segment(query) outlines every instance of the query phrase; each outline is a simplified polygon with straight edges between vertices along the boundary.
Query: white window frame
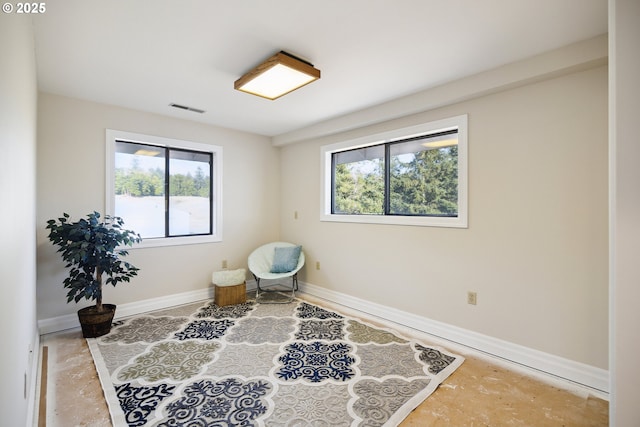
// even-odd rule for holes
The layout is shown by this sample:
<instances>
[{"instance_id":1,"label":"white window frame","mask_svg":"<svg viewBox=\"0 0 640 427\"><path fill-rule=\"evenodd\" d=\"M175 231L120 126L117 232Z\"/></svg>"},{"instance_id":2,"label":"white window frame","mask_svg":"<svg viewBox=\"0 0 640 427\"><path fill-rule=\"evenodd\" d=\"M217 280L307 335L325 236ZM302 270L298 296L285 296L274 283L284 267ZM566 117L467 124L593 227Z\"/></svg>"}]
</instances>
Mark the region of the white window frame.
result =
<instances>
[{"instance_id":1,"label":"white window frame","mask_svg":"<svg viewBox=\"0 0 640 427\"><path fill-rule=\"evenodd\" d=\"M155 145L166 147L194 150L213 154L213 182L211 202L212 206L212 235L202 235L154 238L143 239L141 243L135 244L132 248L143 248L222 242L223 219L222 215L223 211L222 206L222 180L223 150L221 146L206 144L183 140L140 134L118 130L106 129L106 213L114 216L115 208L115 163L116 141L122 141Z\"/></svg>"},{"instance_id":2,"label":"white window frame","mask_svg":"<svg viewBox=\"0 0 640 427\"><path fill-rule=\"evenodd\" d=\"M419 226L462 228L468 228L468 150L467 115L460 115L454 117L369 135L321 147L321 186L320 221ZM458 132L458 217L419 216L331 214L332 172L332 155L337 152L392 142L409 138L427 135L456 129Z\"/></svg>"}]
</instances>

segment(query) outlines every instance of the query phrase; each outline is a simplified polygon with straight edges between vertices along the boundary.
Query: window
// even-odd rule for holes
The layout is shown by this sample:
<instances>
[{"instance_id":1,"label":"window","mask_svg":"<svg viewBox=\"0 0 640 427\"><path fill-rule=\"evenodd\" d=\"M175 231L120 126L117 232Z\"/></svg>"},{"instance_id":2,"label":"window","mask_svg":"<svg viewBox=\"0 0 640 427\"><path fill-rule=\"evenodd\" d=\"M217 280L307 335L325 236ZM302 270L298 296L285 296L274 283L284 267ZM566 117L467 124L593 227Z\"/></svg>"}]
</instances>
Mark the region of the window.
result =
<instances>
[{"instance_id":1,"label":"window","mask_svg":"<svg viewBox=\"0 0 640 427\"><path fill-rule=\"evenodd\" d=\"M139 232L143 238L142 247L198 243L221 241L221 169L222 147L111 130L107 130L107 213L124 218L126 228Z\"/></svg>"},{"instance_id":2,"label":"window","mask_svg":"<svg viewBox=\"0 0 640 427\"><path fill-rule=\"evenodd\" d=\"M466 115L452 118L369 136L323 147L321 151L323 176L322 203L321 219L325 221L337 221L467 228L467 159Z\"/></svg>"}]
</instances>

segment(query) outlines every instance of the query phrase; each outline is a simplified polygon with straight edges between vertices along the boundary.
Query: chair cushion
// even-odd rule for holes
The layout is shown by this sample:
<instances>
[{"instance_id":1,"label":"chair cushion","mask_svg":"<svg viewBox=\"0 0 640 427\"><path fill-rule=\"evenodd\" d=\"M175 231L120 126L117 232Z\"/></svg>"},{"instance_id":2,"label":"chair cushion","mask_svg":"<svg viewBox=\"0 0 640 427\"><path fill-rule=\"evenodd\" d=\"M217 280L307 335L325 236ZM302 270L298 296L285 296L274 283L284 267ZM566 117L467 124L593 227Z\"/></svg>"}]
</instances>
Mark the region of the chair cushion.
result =
<instances>
[{"instance_id":1,"label":"chair cushion","mask_svg":"<svg viewBox=\"0 0 640 427\"><path fill-rule=\"evenodd\" d=\"M294 270L297 266L301 251L301 245L296 246L286 247L274 247L274 256L272 265L270 271L272 273L286 273Z\"/></svg>"}]
</instances>

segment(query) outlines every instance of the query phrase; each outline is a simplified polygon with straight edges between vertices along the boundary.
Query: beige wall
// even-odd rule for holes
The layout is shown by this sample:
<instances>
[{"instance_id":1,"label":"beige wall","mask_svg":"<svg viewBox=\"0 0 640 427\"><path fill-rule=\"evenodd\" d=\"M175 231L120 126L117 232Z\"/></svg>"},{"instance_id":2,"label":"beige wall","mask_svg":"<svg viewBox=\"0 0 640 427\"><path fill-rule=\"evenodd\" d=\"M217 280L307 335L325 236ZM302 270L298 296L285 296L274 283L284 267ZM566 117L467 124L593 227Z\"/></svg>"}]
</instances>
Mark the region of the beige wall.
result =
<instances>
[{"instance_id":1,"label":"beige wall","mask_svg":"<svg viewBox=\"0 0 640 427\"><path fill-rule=\"evenodd\" d=\"M607 68L599 67L357 130L284 146L281 154L282 239L302 243L308 260L302 281L593 366L607 369L608 311L607 250ZM406 126L467 113L469 118L469 229L456 229L320 222L320 146L387 129ZM466 305L467 290L478 292L478 306ZM314 270L316 260L321 262L321 270Z\"/></svg>"},{"instance_id":2,"label":"beige wall","mask_svg":"<svg viewBox=\"0 0 640 427\"><path fill-rule=\"evenodd\" d=\"M0 323L3 327L2 337L3 345L0 375L2 382L0 389L0 424L15 426L31 425L35 395L35 378L37 370L38 334L36 319L36 287L35 230L33 226L36 206L36 131L37 95L36 68L31 16L2 13L0 17L0 106L0 145L2 152L0 156L0 221Z\"/></svg>"},{"instance_id":3,"label":"beige wall","mask_svg":"<svg viewBox=\"0 0 640 427\"><path fill-rule=\"evenodd\" d=\"M638 79L640 72L640 58L638 54L638 42L640 38L640 2L633 0L609 0L610 51L610 80L611 210L611 343L611 386L610 425L623 427L640 425L640 406L638 402L638 386L640 382L640 370L638 366L638 354L640 350L640 311L637 304L640 299L640 166L640 146L638 134L638 119L640 115L640 86Z\"/></svg>"},{"instance_id":4,"label":"beige wall","mask_svg":"<svg viewBox=\"0 0 640 427\"><path fill-rule=\"evenodd\" d=\"M135 302L209 287L212 270L219 270L223 259L227 259L230 268L245 267L247 254L259 244L277 239L279 235L279 150L271 146L268 138L177 119L67 98L40 92L38 124L38 181L37 237L38 247L38 319L45 319L72 313L92 303L83 300L80 304L66 304L66 293L61 284L65 276L64 265L46 237L46 221L67 212L77 219L94 210L105 212L105 128L218 145L223 147L224 164L223 169L223 242L205 244L131 250L128 259L141 270L131 283L105 288L105 302L118 304Z\"/></svg>"}]
</instances>

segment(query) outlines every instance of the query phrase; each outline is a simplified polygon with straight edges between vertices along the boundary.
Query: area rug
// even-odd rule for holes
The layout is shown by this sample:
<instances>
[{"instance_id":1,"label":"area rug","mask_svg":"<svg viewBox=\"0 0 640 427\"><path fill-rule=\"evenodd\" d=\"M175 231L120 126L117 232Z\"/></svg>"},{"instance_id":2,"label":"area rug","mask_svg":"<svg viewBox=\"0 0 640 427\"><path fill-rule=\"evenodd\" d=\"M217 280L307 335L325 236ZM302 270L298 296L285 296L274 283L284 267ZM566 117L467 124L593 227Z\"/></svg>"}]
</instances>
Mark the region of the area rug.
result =
<instances>
[{"instance_id":1,"label":"area rug","mask_svg":"<svg viewBox=\"0 0 640 427\"><path fill-rule=\"evenodd\" d=\"M87 340L104 390L114 426L393 426L397 425L464 361L462 357L402 336L390 330L299 300L286 304L261 304L251 301L238 305L219 307L211 302L202 302L144 314L116 322L109 335Z\"/></svg>"}]
</instances>

